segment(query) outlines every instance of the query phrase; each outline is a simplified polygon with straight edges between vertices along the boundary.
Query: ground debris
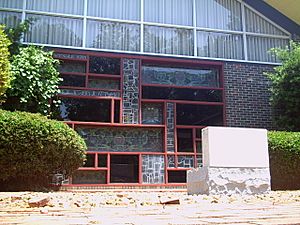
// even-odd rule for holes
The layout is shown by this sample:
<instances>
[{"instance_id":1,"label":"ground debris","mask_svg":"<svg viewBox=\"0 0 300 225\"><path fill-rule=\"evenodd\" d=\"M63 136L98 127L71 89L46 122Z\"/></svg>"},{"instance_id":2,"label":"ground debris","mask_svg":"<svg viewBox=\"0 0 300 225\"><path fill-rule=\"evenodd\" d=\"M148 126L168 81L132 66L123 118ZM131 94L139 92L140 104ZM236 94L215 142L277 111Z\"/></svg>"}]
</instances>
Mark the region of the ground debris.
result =
<instances>
[{"instance_id":1,"label":"ground debris","mask_svg":"<svg viewBox=\"0 0 300 225\"><path fill-rule=\"evenodd\" d=\"M49 202L50 201L50 197L37 197L30 199L28 202L29 207L42 207L46 206Z\"/></svg>"}]
</instances>

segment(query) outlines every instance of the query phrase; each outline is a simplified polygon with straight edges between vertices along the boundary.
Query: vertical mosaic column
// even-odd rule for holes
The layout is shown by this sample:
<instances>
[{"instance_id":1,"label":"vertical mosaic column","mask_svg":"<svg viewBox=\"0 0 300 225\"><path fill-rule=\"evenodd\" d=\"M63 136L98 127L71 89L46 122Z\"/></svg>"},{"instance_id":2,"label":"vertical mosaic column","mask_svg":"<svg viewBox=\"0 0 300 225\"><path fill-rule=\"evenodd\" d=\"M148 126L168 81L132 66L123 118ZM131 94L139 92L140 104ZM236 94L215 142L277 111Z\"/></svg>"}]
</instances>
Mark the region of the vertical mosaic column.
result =
<instances>
[{"instance_id":1,"label":"vertical mosaic column","mask_svg":"<svg viewBox=\"0 0 300 225\"><path fill-rule=\"evenodd\" d=\"M123 62L123 116L123 123L128 124L138 124L139 112L139 60L135 59L124 59Z\"/></svg>"},{"instance_id":2,"label":"vertical mosaic column","mask_svg":"<svg viewBox=\"0 0 300 225\"><path fill-rule=\"evenodd\" d=\"M164 176L165 172L164 163L164 156L158 155L143 155L142 158L142 171L143 183L153 184L156 183L164 183Z\"/></svg>"},{"instance_id":3,"label":"vertical mosaic column","mask_svg":"<svg viewBox=\"0 0 300 225\"><path fill-rule=\"evenodd\" d=\"M174 134L174 103L167 103L167 121L167 151L170 152L174 152L175 150L175 146L174 141L175 143Z\"/></svg>"}]
</instances>

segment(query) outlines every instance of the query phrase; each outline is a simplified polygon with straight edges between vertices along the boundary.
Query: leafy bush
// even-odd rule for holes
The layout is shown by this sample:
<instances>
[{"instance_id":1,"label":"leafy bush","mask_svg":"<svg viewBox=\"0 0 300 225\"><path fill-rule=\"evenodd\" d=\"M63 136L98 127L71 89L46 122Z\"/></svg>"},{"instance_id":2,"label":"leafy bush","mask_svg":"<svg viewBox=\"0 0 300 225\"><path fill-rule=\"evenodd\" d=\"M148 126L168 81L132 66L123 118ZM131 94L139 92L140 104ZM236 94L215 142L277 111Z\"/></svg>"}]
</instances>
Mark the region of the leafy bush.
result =
<instances>
[{"instance_id":1,"label":"leafy bush","mask_svg":"<svg viewBox=\"0 0 300 225\"><path fill-rule=\"evenodd\" d=\"M269 146L270 162L272 189L276 190L280 189L284 190L289 189L300 189L300 136L300 132L289 132L277 131L268 132L268 142Z\"/></svg>"},{"instance_id":2,"label":"leafy bush","mask_svg":"<svg viewBox=\"0 0 300 225\"><path fill-rule=\"evenodd\" d=\"M8 48L10 45L11 44L7 37L4 33L4 27L2 26L0 26L0 104L2 101L1 97L5 94L6 90L10 87L10 83L12 79L11 73L10 70L10 65L9 58L10 56Z\"/></svg>"},{"instance_id":3,"label":"leafy bush","mask_svg":"<svg viewBox=\"0 0 300 225\"><path fill-rule=\"evenodd\" d=\"M11 112L0 110L0 181L5 183L12 180L22 184L31 184L36 183L48 184L49 180L54 172L63 172L68 175L82 165L85 158L86 145L82 138L72 129L62 122L51 120L38 114L34 114L23 112Z\"/></svg>"},{"instance_id":4,"label":"leafy bush","mask_svg":"<svg viewBox=\"0 0 300 225\"><path fill-rule=\"evenodd\" d=\"M272 89L271 87L272 95L271 102L274 109L274 121L276 125L280 130L295 131L300 131L300 76L300 43L291 42L291 49L273 49L273 51L282 62L282 65L274 68L274 72L267 74L272 82Z\"/></svg>"},{"instance_id":5,"label":"leafy bush","mask_svg":"<svg viewBox=\"0 0 300 225\"><path fill-rule=\"evenodd\" d=\"M50 115L50 99L56 96L59 92L58 86L61 79L57 70L58 63L60 62L52 57L52 52L45 52L40 47L30 46L25 48L20 48L20 53L12 57L12 72L15 78L12 83L12 87L7 91L8 99L3 108L11 111L16 110L38 113L45 115Z\"/></svg>"}]
</instances>

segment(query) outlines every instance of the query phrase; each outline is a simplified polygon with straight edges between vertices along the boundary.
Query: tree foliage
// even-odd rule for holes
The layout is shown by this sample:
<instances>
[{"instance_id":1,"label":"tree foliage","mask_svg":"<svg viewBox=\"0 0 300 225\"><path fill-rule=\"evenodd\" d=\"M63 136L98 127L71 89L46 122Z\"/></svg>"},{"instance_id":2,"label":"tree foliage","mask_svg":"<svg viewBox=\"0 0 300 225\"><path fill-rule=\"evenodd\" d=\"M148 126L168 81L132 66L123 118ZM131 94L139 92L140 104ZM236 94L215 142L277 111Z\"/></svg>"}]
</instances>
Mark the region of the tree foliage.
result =
<instances>
[{"instance_id":1,"label":"tree foliage","mask_svg":"<svg viewBox=\"0 0 300 225\"><path fill-rule=\"evenodd\" d=\"M3 97L6 91L10 86L11 80L12 82L12 77L10 69L10 65L9 58L10 56L8 48L10 45L11 44L4 32L4 26L0 26L0 103L3 102Z\"/></svg>"},{"instance_id":2,"label":"tree foliage","mask_svg":"<svg viewBox=\"0 0 300 225\"><path fill-rule=\"evenodd\" d=\"M282 61L282 65L274 68L274 72L267 74L272 82L272 89L271 87L272 95L271 102L274 109L274 121L277 127L282 130L296 131L300 131L300 65L300 43L291 42L291 49L272 49L273 53Z\"/></svg>"},{"instance_id":3,"label":"tree foliage","mask_svg":"<svg viewBox=\"0 0 300 225\"><path fill-rule=\"evenodd\" d=\"M40 113L44 115L49 115L50 109L50 99L56 96L59 92L58 86L61 79L57 70L58 63L60 62L52 57L52 52L45 52L40 47L30 46L29 47L21 48L19 54L12 56L12 73L15 78L12 83L12 88L8 90L7 95L8 95L8 99L4 107L9 110L18 110L36 113Z\"/></svg>"},{"instance_id":4,"label":"tree foliage","mask_svg":"<svg viewBox=\"0 0 300 225\"><path fill-rule=\"evenodd\" d=\"M9 47L9 51L11 55L12 56L18 54L22 45L21 40L24 34L28 31L30 26L33 22L34 21L30 19L26 19L25 21L12 28L9 28L5 29L5 32L7 36L11 43L11 44Z\"/></svg>"}]
</instances>

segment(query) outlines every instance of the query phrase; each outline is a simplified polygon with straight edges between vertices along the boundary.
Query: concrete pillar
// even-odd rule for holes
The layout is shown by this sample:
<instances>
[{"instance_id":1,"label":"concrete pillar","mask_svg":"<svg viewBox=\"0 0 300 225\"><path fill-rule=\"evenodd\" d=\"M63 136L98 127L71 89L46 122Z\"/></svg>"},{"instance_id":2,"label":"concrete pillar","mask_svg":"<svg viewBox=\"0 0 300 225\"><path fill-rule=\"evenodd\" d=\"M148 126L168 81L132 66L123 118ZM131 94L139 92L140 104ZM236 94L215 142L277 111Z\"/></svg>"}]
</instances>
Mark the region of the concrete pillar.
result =
<instances>
[{"instance_id":1,"label":"concrete pillar","mask_svg":"<svg viewBox=\"0 0 300 225\"><path fill-rule=\"evenodd\" d=\"M251 194L264 193L270 191L270 180L269 161L267 135L267 130L263 129L243 128L217 127L208 127L202 130L203 162L203 167L188 171L187 178L187 186L189 194Z\"/></svg>"}]
</instances>

